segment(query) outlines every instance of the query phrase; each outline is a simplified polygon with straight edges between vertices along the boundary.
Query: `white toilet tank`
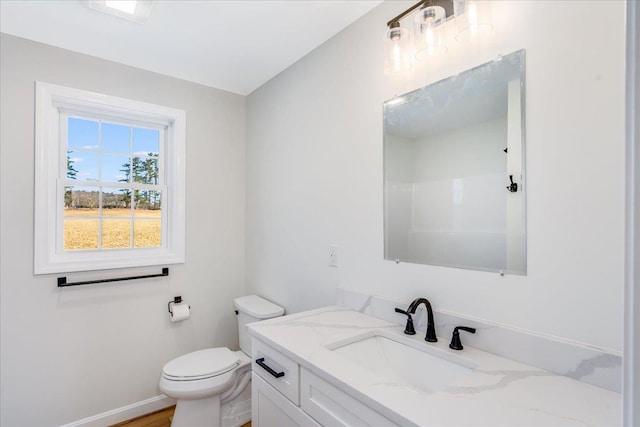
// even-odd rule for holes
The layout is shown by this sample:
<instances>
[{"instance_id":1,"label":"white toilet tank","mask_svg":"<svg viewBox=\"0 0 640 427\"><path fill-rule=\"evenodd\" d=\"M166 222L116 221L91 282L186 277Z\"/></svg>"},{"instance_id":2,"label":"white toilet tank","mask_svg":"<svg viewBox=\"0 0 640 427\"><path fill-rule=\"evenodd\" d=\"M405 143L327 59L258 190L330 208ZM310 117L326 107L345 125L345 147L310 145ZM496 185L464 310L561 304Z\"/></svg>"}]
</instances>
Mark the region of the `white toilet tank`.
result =
<instances>
[{"instance_id":1,"label":"white toilet tank","mask_svg":"<svg viewBox=\"0 0 640 427\"><path fill-rule=\"evenodd\" d=\"M238 298L234 300L234 304L237 311L237 315L239 336L239 342L241 350L251 357L251 340L246 328L246 324L284 315L285 309L256 295L251 295Z\"/></svg>"}]
</instances>

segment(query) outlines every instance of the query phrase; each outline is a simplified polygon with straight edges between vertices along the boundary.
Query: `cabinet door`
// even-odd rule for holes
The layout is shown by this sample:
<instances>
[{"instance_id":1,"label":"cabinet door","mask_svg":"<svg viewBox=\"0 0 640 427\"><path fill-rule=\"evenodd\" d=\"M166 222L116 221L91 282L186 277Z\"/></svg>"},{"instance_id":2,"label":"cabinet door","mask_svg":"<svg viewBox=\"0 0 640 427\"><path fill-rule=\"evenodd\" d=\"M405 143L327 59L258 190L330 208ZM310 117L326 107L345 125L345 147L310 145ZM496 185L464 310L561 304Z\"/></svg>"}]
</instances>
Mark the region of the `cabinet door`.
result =
<instances>
[{"instance_id":1,"label":"cabinet door","mask_svg":"<svg viewBox=\"0 0 640 427\"><path fill-rule=\"evenodd\" d=\"M320 427L311 418L302 412L302 410L293 404L256 374L252 372L252 427L295 427L300 426L307 427Z\"/></svg>"},{"instance_id":2,"label":"cabinet door","mask_svg":"<svg viewBox=\"0 0 640 427\"><path fill-rule=\"evenodd\" d=\"M325 427L365 427L369 426L382 427L398 426L380 414L321 378L302 368L301 373L301 408Z\"/></svg>"}]
</instances>

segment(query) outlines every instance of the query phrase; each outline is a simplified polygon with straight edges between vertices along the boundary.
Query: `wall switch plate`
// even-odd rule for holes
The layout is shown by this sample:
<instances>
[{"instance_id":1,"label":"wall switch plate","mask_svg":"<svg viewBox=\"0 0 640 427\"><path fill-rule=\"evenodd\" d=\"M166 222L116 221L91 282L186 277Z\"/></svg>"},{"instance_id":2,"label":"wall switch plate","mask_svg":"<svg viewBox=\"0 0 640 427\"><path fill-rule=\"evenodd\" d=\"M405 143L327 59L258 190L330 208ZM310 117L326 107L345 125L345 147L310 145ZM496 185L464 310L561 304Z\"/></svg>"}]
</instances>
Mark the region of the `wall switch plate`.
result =
<instances>
[{"instance_id":1,"label":"wall switch plate","mask_svg":"<svg viewBox=\"0 0 640 427\"><path fill-rule=\"evenodd\" d=\"M329 245L329 266L332 267L337 268L338 266L338 246L336 245Z\"/></svg>"}]
</instances>

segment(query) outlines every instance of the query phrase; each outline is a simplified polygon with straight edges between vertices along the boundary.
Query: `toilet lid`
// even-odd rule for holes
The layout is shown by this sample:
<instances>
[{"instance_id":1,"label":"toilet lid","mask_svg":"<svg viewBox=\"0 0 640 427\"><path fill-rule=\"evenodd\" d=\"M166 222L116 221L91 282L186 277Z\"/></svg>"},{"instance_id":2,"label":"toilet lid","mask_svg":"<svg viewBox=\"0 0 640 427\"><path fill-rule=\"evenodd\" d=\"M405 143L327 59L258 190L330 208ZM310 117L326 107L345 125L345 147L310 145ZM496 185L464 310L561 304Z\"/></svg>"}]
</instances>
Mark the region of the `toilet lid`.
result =
<instances>
[{"instance_id":1,"label":"toilet lid","mask_svg":"<svg viewBox=\"0 0 640 427\"><path fill-rule=\"evenodd\" d=\"M236 354L225 347L220 348L214 348L196 351L179 357L167 363L163 369L163 373L168 377L187 379L196 379L205 378L221 374L235 368L239 362L239 358Z\"/></svg>"}]
</instances>

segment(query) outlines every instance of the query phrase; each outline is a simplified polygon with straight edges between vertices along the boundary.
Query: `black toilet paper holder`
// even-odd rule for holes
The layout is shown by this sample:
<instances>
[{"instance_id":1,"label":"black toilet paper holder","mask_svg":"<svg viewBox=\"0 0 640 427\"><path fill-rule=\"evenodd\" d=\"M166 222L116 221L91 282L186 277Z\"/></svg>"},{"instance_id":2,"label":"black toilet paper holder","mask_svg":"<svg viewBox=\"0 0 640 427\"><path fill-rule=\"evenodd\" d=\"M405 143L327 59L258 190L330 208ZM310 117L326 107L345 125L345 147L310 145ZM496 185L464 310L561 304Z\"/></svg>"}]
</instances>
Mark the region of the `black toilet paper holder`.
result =
<instances>
[{"instance_id":1,"label":"black toilet paper holder","mask_svg":"<svg viewBox=\"0 0 640 427\"><path fill-rule=\"evenodd\" d=\"M175 296L173 301L169 301L168 304L168 311L173 317L173 312L171 309L171 304L178 304L183 302L181 301L183 301L181 296ZM189 307L190 309L190 306Z\"/></svg>"}]
</instances>

